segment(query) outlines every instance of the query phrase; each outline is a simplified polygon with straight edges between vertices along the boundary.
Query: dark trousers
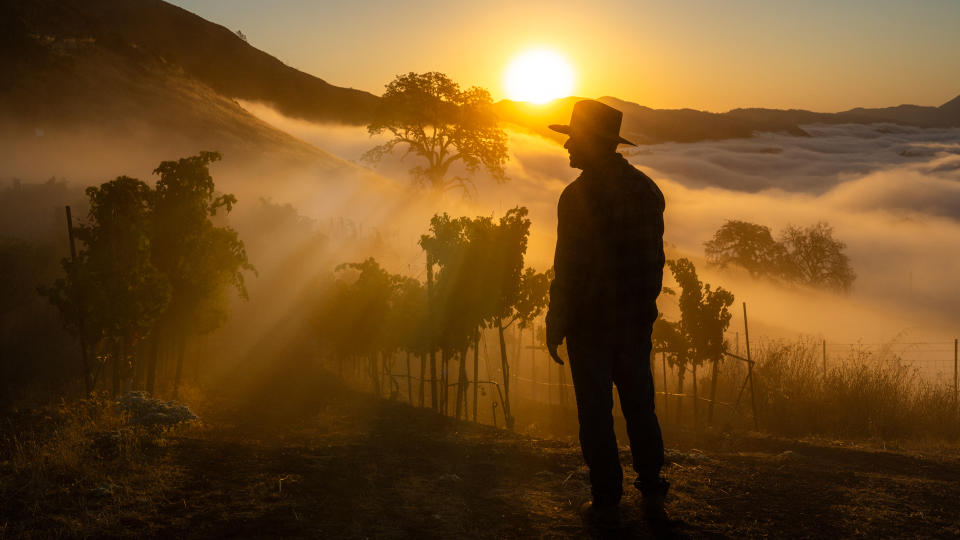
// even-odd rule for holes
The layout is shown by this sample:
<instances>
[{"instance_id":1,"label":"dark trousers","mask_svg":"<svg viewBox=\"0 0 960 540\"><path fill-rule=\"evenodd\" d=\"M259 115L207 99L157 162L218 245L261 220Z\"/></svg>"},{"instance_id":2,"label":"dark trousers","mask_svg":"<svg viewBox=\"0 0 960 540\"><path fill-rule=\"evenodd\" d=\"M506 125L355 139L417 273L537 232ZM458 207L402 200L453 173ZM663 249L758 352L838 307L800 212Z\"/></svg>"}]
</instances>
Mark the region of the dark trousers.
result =
<instances>
[{"instance_id":1,"label":"dark trousers","mask_svg":"<svg viewBox=\"0 0 960 540\"><path fill-rule=\"evenodd\" d=\"M617 504L621 498L623 477L614 430L612 384L616 385L620 398L621 409L626 422L635 471L639 474L635 485L643 491L645 486L656 486L664 460L664 449L661 431L655 412L654 389L650 363L651 344L649 331L639 332L634 331L612 336L607 332L583 332L567 337L567 345L577 404L580 429L579 436L584 458L589 468L593 499L597 505Z\"/></svg>"}]
</instances>

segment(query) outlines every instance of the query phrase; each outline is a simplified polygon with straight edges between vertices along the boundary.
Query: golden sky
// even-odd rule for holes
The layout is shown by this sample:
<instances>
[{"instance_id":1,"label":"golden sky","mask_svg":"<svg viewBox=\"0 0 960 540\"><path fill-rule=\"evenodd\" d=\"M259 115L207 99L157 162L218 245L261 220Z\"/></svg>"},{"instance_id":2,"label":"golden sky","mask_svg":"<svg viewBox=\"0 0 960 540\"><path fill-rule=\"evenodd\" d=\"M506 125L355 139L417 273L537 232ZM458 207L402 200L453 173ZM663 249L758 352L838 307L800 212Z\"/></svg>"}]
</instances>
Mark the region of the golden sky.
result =
<instances>
[{"instance_id":1,"label":"golden sky","mask_svg":"<svg viewBox=\"0 0 960 540\"><path fill-rule=\"evenodd\" d=\"M960 93L960 0L871 1L703 0L648 1L600 0L589 2L436 1L432 0L335 2L303 0L174 0L175 4L234 30L242 30L251 44L302 70L335 84L379 93L396 74L411 71L443 71L465 86L478 85L490 90L495 100L506 97L504 73L512 58L530 48L550 48L568 59L577 74L573 94L585 97L610 95L656 108L694 108L719 112L738 107L798 108L833 112L858 106L877 107L903 104L940 105Z\"/></svg>"}]
</instances>

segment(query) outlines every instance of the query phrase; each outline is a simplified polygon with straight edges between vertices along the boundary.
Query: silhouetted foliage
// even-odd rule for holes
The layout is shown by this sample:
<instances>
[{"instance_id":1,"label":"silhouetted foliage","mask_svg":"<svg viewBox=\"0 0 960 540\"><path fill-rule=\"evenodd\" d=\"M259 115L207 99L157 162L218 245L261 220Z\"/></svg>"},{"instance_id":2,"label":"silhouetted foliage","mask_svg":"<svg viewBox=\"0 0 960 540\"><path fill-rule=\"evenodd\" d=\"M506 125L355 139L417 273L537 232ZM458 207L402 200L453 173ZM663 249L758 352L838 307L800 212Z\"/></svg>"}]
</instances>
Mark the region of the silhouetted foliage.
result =
<instances>
[{"instance_id":1,"label":"silhouetted foliage","mask_svg":"<svg viewBox=\"0 0 960 540\"><path fill-rule=\"evenodd\" d=\"M482 166L499 182L507 181L502 167L508 158L505 132L497 126L497 118L492 109L492 100L487 90L477 87L462 91L458 84L442 73L434 72L420 74L412 73L397 76L388 86L367 129L371 135L389 132L392 139L364 153L363 160L376 164L399 144L407 146L404 156L413 153L427 162L409 169L416 182L440 190L458 187L466 191L473 183L468 176L448 176L449 169L456 161L461 161L469 173L474 173Z\"/></svg>"},{"instance_id":2,"label":"silhouetted foliage","mask_svg":"<svg viewBox=\"0 0 960 540\"><path fill-rule=\"evenodd\" d=\"M680 321L672 323L659 318L654 325L654 341L667 350L668 361L677 368L679 385L682 389L687 369L695 368L706 361L719 360L726 348L723 335L729 325L731 315L727 308L733 303L734 297L731 293L720 287L712 290L710 284L705 284L699 280L694 264L686 258L680 258L666 263L681 289L679 304L681 315Z\"/></svg>"},{"instance_id":3,"label":"silhouetted foliage","mask_svg":"<svg viewBox=\"0 0 960 540\"><path fill-rule=\"evenodd\" d=\"M520 328L527 328L546 309L549 298L549 288L553 278L553 268L541 273L532 268L528 267L524 271L520 279L519 294L513 306L514 316L519 323Z\"/></svg>"},{"instance_id":4,"label":"silhouetted foliage","mask_svg":"<svg viewBox=\"0 0 960 540\"><path fill-rule=\"evenodd\" d=\"M820 222L815 225L803 227L788 226L781 235L781 242L785 246L796 280L804 284L846 292L851 288L856 276L849 263L849 258L842 252L846 245L832 236L833 230L826 222Z\"/></svg>"},{"instance_id":5,"label":"silhouetted foliage","mask_svg":"<svg viewBox=\"0 0 960 540\"><path fill-rule=\"evenodd\" d=\"M389 273L372 257L358 263L346 263L337 266L335 278L327 284L315 317L315 322L323 351L338 362L341 372L346 368L345 361L364 361L376 393L383 391L384 374L389 372L389 365L395 352L404 351L414 354L423 354L428 346L425 336L426 320L426 290L417 279Z\"/></svg>"},{"instance_id":6,"label":"silhouetted foliage","mask_svg":"<svg viewBox=\"0 0 960 540\"><path fill-rule=\"evenodd\" d=\"M232 194L217 194L208 166L222 157L216 152L202 152L195 156L162 162L154 172L161 178L157 181L154 208L155 233L152 244L153 263L168 278L171 288L171 300L157 328L157 337L171 338L178 349L177 372L175 387L179 384L186 338L191 335L208 333L220 326L226 318L228 309L227 289L231 286L245 299L244 271L255 271L248 260L245 248L236 231L229 227L215 225L211 219L221 208L228 214L237 200Z\"/></svg>"},{"instance_id":7,"label":"silhouetted foliage","mask_svg":"<svg viewBox=\"0 0 960 540\"><path fill-rule=\"evenodd\" d=\"M831 226L823 222L807 227L788 226L781 234L779 241L774 240L768 227L743 221L729 220L718 230L713 238L704 244L707 261L722 268L732 264L742 267L755 277L764 276L821 288L845 292L850 289L856 276L849 263L849 259L843 252L845 244L833 238Z\"/></svg>"},{"instance_id":8,"label":"silhouetted foliage","mask_svg":"<svg viewBox=\"0 0 960 540\"><path fill-rule=\"evenodd\" d=\"M525 326L544 309L550 280L531 269L524 271L523 264L531 224L526 207L510 209L496 224L490 217L466 218L452 218L446 214L433 216L429 234L421 237L420 244L428 256L428 265L436 264L440 267L431 301L431 330L436 348L440 349L445 358L451 353L458 351L463 354L470 342L476 340L480 326L489 326L498 328L504 386L504 412L508 425L514 424L509 405L509 368L503 331L516 321Z\"/></svg>"},{"instance_id":9,"label":"silhouetted foliage","mask_svg":"<svg viewBox=\"0 0 960 540\"><path fill-rule=\"evenodd\" d=\"M167 307L170 297L170 287L167 278L151 263L151 245L153 192L147 184L129 177L119 177L114 180L86 190L90 203L88 223L75 228L75 236L82 245L75 261L64 259L63 264L66 275L44 292L58 309L67 329L76 335L81 329L79 321L82 316L86 342L95 350L104 349L109 353L100 357L110 359L113 370L112 378L114 395L118 392L121 378L125 378L132 363L129 356L133 347L144 338Z\"/></svg>"},{"instance_id":10,"label":"silhouetted foliage","mask_svg":"<svg viewBox=\"0 0 960 540\"><path fill-rule=\"evenodd\" d=\"M747 270L755 277L767 275L774 276L783 276L788 266L786 248L772 237L769 227L743 221L729 220L716 232L713 239L705 243L705 252L708 263L724 268L731 264L740 266Z\"/></svg>"},{"instance_id":11,"label":"silhouetted foliage","mask_svg":"<svg viewBox=\"0 0 960 540\"><path fill-rule=\"evenodd\" d=\"M137 179L123 177L86 190L89 201L88 223L75 226L75 235L80 244L76 260L63 259L64 276L43 292L60 311L64 325L76 335L81 317L84 322L84 337L100 358L112 360L114 392L132 377L146 378L146 387L152 392L160 340L178 349L176 385L180 382L185 341L189 335L209 332L220 326L227 316L227 290L232 286L245 297L243 272L254 269L248 262L244 245L232 228L215 225L211 219L222 208L229 212L236 200L232 195L217 195L207 166L221 157L215 152L204 152L196 156L161 163L155 171L160 177L154 188ZM135 374L132 349L147 336L153 339L148 366L139 365Z\"/></svg>"}]
</instances>

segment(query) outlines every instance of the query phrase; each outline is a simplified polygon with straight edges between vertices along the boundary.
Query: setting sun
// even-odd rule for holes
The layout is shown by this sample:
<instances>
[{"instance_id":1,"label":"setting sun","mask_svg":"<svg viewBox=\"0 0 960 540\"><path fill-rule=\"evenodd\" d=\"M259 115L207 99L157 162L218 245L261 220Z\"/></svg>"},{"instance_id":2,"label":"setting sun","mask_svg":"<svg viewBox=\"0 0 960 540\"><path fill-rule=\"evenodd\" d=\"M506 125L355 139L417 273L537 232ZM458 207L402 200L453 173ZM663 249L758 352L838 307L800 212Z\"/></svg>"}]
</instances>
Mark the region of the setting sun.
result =
<instances>
[{"instance_id":1,"label":"setting sun","mask_svg":"<svg viewBox=\"0 0 960 540\"><path fill-rule=\"evenodd\" d=\"M574 82L574 74L573 69L565 58L553 51L541 49L526 51L514 59L508 67L505 76L505 84L508 98L514 100L542 104L557 98L567 96L572 93Z\"/></svg>"}]
</instances>

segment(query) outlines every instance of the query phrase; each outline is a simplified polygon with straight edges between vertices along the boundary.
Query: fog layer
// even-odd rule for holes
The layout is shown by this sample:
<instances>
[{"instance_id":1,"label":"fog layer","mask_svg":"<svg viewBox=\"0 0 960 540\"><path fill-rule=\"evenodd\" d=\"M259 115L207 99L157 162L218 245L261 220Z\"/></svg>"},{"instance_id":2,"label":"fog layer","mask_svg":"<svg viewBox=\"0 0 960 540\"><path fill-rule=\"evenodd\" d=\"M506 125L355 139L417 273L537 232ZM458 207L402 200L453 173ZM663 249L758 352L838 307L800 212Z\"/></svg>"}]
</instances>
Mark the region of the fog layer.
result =
<instances>
[{"instance_id":1,"label":"fog layer","mask_svg":"<svg viewBox=\"0 0 960 540\"><path fill-rule=\"evenodd\" d=\"M833 341L947 340L960 331L960 292L951 282L960 265L960 129L924 129L882 124L876 125L804 126L810 138L762 133L751 139L620 148L630 161L650 175L664 191L667 201L665 240L673 255L693 257L704 280L727 288L750 307L751 324L771 335L814 334ZM841 296L755 280L739 272L710 270L702 259L703 243L729 218L769 225L775 234L788 224L805 226L824 220L834 227L835 237L845 242L857 277L852 294ZM566 152L554 142L533 135L510 133L509 183L501 185L479 176L475 193L466 201L456 192L439 199L420 193L415 206L393 207L394 216L411 214L412 229L420 218L424 230L431 210L496 215L516 205L529 206L533 223L527 264L546 269L552 262L556 220L555 205L561 191L580 172L569 168ZM265 121L345 159L355 161L377 142L361 128L319 125L287 119L258 104L243 103L246 108ZM386 160L374 170L402 187L416 158ZM416 260L415 238L397 237L399 251L414 249L408 260ZM342 207L343 213L360 212L372 202L357 200L355 208ZM670 313L672 298L663 299L663 310ZM730 331L741 324L738 312Z\"/></svg>"}]
</instances>

